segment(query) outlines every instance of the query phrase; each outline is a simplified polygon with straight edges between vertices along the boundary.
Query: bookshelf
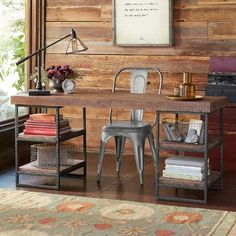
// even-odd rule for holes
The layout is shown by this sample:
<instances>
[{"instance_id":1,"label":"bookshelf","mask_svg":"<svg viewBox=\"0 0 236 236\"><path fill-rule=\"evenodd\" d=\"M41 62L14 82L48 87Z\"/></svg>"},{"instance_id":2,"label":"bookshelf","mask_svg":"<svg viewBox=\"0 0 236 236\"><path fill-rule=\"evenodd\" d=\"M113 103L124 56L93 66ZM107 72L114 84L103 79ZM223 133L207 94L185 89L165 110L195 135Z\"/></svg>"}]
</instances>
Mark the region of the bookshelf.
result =
<instances>
[{"instance_id":1,"label":"bookshelf","mask_svg":"<svg viewBox=\"0 0 236 236\"><path fill-rule=\"evenodd\" d=\"M61 186L61 177L64 175L75 175L70 173L81 168L83 169L83 174L75 174L79 177L86 177L87 172L86 161L86 155L87 157L86 148L86 110L87 109L83 108L83 123L81 129L71 129L71 131L60 135L60 117L61 119L60 110L62 107L55 106L55 107L50 106L50 108L55 109L56 115L56 136L38 135L32 135L21 133L19 133L18 114L18 110L20 106L27 106L25 105L16 105L15 108L15 158L16 180L16 187L28 187L37 188L54 189L59 190ZM55 153L56 163L55 167L42 168L38 166L33 165L32 159L29 163L20 166L19 151L19 142L27 142L36 144L41 143L50 144L55 144ZM61 164L61 142L74 138L78 137L82 136L83 140L82 151L82 158L71 160L69 164L65 165ZM46 183L38 184L31 183L29 184L24 181L21 181L20 175L29 176L36 176L55 177L55 185L50 185ZM42 109L47 109L47 106L36 106Z\"/></svg>"},{"instance_id":2,"label":"bookshelf","mask_svg":"<svg viewBox=\"0 0 236 236\"><path fill-rule=\"evenodd\" d=\"M219 124L220 129L218 135L209 135L208 130L208 118L211 113L204 113L184 112L185 114L199 114L204 124L203 129L203 144L190 144L183 141L179 142L169 141L168 142L166 138L162 139L160 135L159 125L157 131L156 129L157 140L156 144L157 148L156 178L156 196L158 200L177 201L206 204L208 200L208 191L210 188L219 189L223 189L223 177L224 151L223 146L224 142L223 135L224 132L223 127L223 107L215 111L220 113ZM202 156L197 158L202 158L203 165L202 166L203 169L202 180L178 178L180 176L167 177L168 175L163 176L163 171L160 167L160 152L162 150L175 152L179 158L187 153L192 153L194 159L194 153L198 153ZM161 190L163 188L185 189L190 190L198 190L203 191L203 199L197 199L175 196L167 196L162 195ZM217 170L210 170L210 174L208 176L208 169L211 165L208 158L210 151L217 148L219 149L219 164L220 168ZM172 113L175 113L177 120L183 112L176 111ZM156 116L159 123L160 123L160 112L157 112ZM180 152L184 154L179 155ZM182 167L186 168L184 165Z\"/></svg>"}]
</instances>

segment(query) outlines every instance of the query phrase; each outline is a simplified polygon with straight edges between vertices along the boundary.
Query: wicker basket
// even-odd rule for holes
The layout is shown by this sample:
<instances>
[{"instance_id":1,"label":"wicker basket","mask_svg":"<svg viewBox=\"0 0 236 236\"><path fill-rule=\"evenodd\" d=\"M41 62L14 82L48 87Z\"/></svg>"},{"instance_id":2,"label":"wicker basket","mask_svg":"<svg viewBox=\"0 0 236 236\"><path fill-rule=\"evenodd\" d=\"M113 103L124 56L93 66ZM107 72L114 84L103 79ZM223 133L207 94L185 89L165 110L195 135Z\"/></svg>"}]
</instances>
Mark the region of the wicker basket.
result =
<instances>
[{"instance_id":1,"label":"wicker basket","mask_svg":"<svg viewBox=\"0 0 236 236\"><path fill-rule=\"evenodd\" d=\"M204 131L204 122L201 120L192 119L188 120L184 120L170 119L166 118L162 120L162 127L164 131L166 141L177 142L182 142L192 144L203 144L204 142L203 129Z\"/></svg>"},{"instance_id":2,"label":"wicker basket","mask_svg":"<svg viewBox=\"0 0 236 236\"><path fill-rule=\"evenodd\" d=\"M31 145L31 164L36 167L43 168L56 168L57 164L56 155L56 145L54 144L33 144L35 145ZM73 144L67 144L69 143L63 144L63 142L60 146L60 165L63 166L68 166L73 164L73 160L75 155L72 154L76 152L76 146Z\"/></svg>"}]
</instances>

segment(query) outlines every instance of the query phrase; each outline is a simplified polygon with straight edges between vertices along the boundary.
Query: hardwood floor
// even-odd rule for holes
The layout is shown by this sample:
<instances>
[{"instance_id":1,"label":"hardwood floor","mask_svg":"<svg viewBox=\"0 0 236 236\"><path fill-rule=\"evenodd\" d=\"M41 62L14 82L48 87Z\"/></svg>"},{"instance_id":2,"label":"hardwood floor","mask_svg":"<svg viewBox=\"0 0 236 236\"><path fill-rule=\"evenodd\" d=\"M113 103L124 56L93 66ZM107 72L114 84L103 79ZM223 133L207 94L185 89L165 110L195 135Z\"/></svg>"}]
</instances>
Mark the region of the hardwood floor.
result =
<instances>
[{"instance_id":1,"label":"hardwood floor","mask_svg":"<svg viewBox=\"0 0 236 236\"><path fill-rule=\"evenodd\" d=\"M96 178L98 158L98 153L88 153L88 174L86 179L80 179L76 177L63 177L61 183L61 190L59 191L28 188L17 188L23 190L38 191L72 195L103 198L127 200L141 202L175 205L197 207L231 210L236 211L236 187L235 182L236 176L236 172L225 172L224 179L224 190L209 190L208 199L208 204L206 205L160 201L156 201L155 194L154 165L150 156L145 156L144 183L144 187L140 186L134 159L132 156L124 156L122 162L120 176L117 176L115 170L115 162L114 155L106 155L104 162L102 176L100 184L96 183ZM5 167L0 170L0 188L15 188L15 176L13 167ZM180 194L186 196L192 196L201 197L201 192L197 191L181 190L177 191L174 189L165 189L162 193L171 195ZM54 180L49 177L34 177L24 176L23 181L37 182L42 181L52 182Z\"/></svg>"}]
</instances>

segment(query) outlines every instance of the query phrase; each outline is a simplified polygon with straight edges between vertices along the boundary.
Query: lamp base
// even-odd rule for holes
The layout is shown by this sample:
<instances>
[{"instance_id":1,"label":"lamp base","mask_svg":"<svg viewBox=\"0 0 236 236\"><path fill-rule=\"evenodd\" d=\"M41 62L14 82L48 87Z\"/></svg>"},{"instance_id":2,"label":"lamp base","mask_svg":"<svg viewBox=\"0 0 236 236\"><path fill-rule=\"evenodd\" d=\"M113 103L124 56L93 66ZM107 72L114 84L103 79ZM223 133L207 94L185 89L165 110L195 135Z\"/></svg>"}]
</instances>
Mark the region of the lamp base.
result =
<instances>
[{"instance_id":1,"label":"lamp base","mask_svg":"<svg viewBox=\"0 0 236 236\"><path fill-rule=\"evenodd\" d=\"M49 90L29 90L28 93L29 96L50 96L51 94Z\"/></svg>"}]
</instances>

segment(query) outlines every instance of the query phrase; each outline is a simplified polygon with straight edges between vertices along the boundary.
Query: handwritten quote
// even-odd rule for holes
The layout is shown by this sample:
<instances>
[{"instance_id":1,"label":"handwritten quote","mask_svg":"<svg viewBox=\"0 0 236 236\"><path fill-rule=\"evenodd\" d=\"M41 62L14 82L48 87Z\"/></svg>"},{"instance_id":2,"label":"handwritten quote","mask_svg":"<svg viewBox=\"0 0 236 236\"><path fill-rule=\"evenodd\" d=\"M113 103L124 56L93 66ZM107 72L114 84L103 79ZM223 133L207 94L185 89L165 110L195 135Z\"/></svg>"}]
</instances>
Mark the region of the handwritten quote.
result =
<instances>
[{"instance_id":1,"label":"handwritten quote","mask_svg":"<svg viewBox=\"0 0 236 236\"><path fill-rule=\"evenodd\" d=\"M129 2L131 1L124 3L124 17L131 18L136 17L141 18L146 17L155 13L159 10L158 7L158 3L153 1L139 2Z\"/></svg>"},{"instance_id":2,"label":"handwritten quote","mask_svg":"<svg viewBox=\"0 0 236 236\"><path fill-rule=\"evenodd\" d=\"M114 33L115 44L120 45L142 45L146 46L161 45L170 45L171 33L170 28L171 18L172 0L113 0L115 4L114 9L115 24L114 25L115 28Z\"/></svg>"}]
</instances>

